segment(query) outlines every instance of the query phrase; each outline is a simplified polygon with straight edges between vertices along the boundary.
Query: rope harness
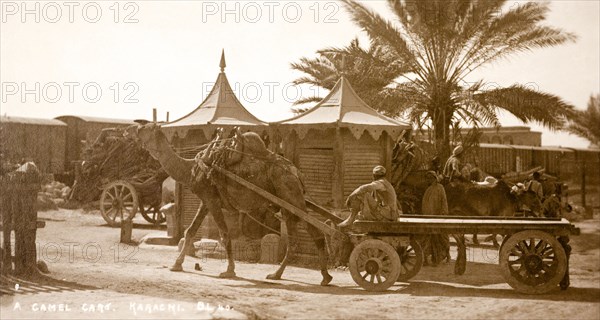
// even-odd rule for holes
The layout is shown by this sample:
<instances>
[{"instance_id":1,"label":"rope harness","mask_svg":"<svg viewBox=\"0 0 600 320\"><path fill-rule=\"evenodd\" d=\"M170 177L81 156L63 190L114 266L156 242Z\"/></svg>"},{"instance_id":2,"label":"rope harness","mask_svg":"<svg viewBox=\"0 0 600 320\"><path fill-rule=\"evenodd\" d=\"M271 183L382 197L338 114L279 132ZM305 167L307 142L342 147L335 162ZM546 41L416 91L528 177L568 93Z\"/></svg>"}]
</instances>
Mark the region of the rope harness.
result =
<instances>
[{"instance_id":1,"label":"rope harness","mask_svg":"<svg viewBox=\"0 0 600 320\"><path fill-rule=\"evenodd\" d=\"M265 148L267 156L261 156L251 153L242 151L234 147L235 142L239 142L243 149L246 145L243 138L241 140L237 135L231 138L221 139L218 137L209 143L203 146L203 153L198 153L195 159L199 170L204 172L213 183L217 184L214 177L212 166L216 166L227 167L227 158L230 153L234 153L260 161L265 164L268 171L267 174L270 178L273 175L272 170L275 166L282 169L290 174L296 176L302 185L302 190L304 190L304 185L297 170L292 170L290 166L294 166L291 162L285 158ZM250 214L245 211L241 211L248 217L257 224L264 228L281 236L281 232L267 225ZM287 234L287 238L300 239L302 237ZM207 158L209 160L208 164L203 160ZM205 152L210 152L207 157ZM309 195L304 194L305 198ZM278 220L284 220L280 218Z\"/></svg>"}]
</instances>

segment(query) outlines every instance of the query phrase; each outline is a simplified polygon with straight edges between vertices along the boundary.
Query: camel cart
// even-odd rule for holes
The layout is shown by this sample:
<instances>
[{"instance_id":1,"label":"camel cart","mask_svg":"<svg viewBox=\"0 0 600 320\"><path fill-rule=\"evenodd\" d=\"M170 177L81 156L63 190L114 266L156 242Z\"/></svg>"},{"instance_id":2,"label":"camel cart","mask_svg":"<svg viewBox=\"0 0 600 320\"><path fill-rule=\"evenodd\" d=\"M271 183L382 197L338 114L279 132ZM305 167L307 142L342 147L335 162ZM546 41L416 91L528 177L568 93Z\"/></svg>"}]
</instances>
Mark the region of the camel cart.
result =
<instances>
[{"instance_id":1,"label":"camel cart","mask_svg":"<svg viewBox=\"0 0 600 320\"><path fill-rule=\"evenodd\" d=\"M124 219L132 220L139 210L145 220L155 225L160 225L166 221L166 216L159 211L162 199L162 183L168 176L157 161L151 157L134 134L130 133L137 126L132 126L125 128L104 128L92 145L86 149L84 159L78 168L78 172L71 198L82 203L88 203L100 198L100 210L103 218L110 226L118 227Z\"/></svg>"},{"instance_id":2,"label":"camel cart","mask_svg":"<svg viewBox=\"0 0 600 320\"><path fill-rule=\"evenodd\" d=\"M361 287L369 291L385 291L397 281L407 281L419 272L423 264L423 251L416 239L419 235L442 234L502 234L506 236L500 248L499 261L500 271L507 283L517 291L529 294L542 294L553 290L559 286L565 290L569 285L569 263L570 247L568 243L570 234L578 234L579 230L566 219L531 218L463 217L404 215L396 222L356 221L351 230L343 232L236 175L220 167L213 166L213 168L232 180L253 191L278 206L285 209L314 226L330 237L351 241L355 246L350 256L349 267L353 280ZM307 207L337 225L342 219L307 199Z\"/></svg>"},{"instance_id":3,"label":"camel cart","mask_svg":"<svg viewBox=\"0 0 600 320\"><path fill-rule=\"evenodd\" d=\"M155 225L160 225L166 221L166 216L159 210L162 199L162 184L168 176L162 169L152 174L142 174L126 180L117 180L109 183L103 187L100 199L100 209L102 216L109 225L113 227L119 227L121 223L124 219L132 220L139 210L145 220Z\"/></svg>"}]
</instances>

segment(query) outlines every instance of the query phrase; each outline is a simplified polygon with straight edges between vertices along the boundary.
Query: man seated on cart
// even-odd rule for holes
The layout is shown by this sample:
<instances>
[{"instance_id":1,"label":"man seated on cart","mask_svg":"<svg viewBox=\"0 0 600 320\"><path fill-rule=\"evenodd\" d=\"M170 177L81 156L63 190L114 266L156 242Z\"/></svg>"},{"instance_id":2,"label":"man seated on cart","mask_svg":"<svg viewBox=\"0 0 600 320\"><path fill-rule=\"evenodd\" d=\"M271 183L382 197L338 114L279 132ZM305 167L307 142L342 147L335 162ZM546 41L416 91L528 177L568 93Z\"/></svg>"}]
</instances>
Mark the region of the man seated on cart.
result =
<instances>
[{"instance_id":1,"label":"man seated on cart","mask_svg":"<svg viewBox=\"0 0 600 320\"><path fill-rule=\"evenodd\" d=\"M453 149L452 155L448 158L444 166L443 170L443 174L445 181L449 183L455 181L461 181L465 182L469 180L462 174L463 168L462 159L463 147L459 145Z\"/></svg>"},{"instance_id":2,"label":"man seated on cart","mask_svg":"<svg viewBox=\"0 0 600 320\"><path fill-rule=\"evenodd\" d=\"M356 219L361 220L388 221L396 221L399 217L396 194L394 189L390 182L385 178L386 172L385 167L379 165L373 168L373 182L361 186L352 192L346 201L346 205L351 211L350 216L337 226L342 227L346 227L351 226Z\"/></svg>"}]
</instances>

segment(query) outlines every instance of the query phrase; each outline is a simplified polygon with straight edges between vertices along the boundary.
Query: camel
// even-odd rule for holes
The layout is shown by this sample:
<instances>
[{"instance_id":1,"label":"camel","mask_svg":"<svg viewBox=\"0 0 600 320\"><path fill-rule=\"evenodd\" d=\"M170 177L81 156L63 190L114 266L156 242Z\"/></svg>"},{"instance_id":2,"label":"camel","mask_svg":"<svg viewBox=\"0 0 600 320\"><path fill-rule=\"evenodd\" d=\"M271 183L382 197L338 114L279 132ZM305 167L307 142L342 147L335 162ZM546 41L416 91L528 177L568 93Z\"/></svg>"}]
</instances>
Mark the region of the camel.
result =
<instances>
[{"instance_id":1,"label":"camel","mask_svg":"<svg viewBox=\"0 0 600 320\"><path fill-rule=\"evenodd\" d=\"M181 272L186 253L193 247L193 238L205 217L210 213L218 226L228 259L227 270L218 276L225 278L236 277L230 238L223 214L223 208L231 212L248 212L268 209L271 203L254 192L231 181L212 167L218 166L233 173L306 212L304 189L296 168L287 160L267 150L264 143L258 134L250 132L242 133L239 129L234 130L235 134L231 139L223 139L221 129L205 150L199 153L194 160L183 159L174 152L159 125L151 123L137 128L137 135L151 155L159 161L166 172L178 182L190 187L191 191L201 199L201 204L191 224L185 231L183 248L170 270ZM273 273L268 275L266 279L275 280L280 279L288 263L293 259L296 246L298 218L286 210L282 209L282 216L288 231L285 256L278 269ZM312 237L318 250L322 278L321 285L327 285L332 279L327 270L327 259L324 236L318 229L307 223L307 230Z\"/></svg>"}]
</instances>

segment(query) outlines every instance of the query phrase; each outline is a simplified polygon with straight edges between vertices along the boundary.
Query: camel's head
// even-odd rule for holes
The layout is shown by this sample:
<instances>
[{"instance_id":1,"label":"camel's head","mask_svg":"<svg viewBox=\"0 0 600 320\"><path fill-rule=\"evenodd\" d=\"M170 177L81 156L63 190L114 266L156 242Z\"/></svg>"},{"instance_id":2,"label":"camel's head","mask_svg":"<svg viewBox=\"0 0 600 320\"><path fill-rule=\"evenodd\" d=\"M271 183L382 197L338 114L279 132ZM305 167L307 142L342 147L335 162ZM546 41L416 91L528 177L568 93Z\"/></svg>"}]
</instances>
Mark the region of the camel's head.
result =
<instances>
[{"instance_id":1,"label":"camel's head","mask_svg":"<svg viewBox=\"0 0 600 320\"><path fill-rule=\"evenodd\" d=\"M166 139L164 135L160 130L160 125L153 123L149 123L147 124L138 126L136 132L137 136L142 143L144 148L150 153L152 157L157 158L156 152L161 150L162 147L164 147L163 143Z\"/></svg>"},{"instance_id":2,"label":"camel's head","mask_svg":"<svg viewBox=\"0 0 600 320\"><path fill-rule=\"evenodd\" d=\"M154 139L155 135L156 135L156 131L160 130L160 125L159 125L155 123L149 123L142 125L143 124L138 125L137 128L136 132L138 137L142 142L147 143Z\"/></svg>"}]
</instances>

